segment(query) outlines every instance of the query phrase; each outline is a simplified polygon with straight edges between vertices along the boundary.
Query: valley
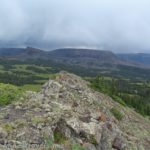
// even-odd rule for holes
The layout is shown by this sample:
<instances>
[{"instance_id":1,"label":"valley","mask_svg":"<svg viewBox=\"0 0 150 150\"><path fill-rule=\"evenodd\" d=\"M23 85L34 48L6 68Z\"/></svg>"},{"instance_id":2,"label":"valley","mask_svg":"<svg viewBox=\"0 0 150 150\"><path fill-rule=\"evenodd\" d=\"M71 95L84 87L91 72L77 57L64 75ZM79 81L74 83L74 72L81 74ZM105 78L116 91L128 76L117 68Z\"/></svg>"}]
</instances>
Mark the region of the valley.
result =
<instances>
[{"instance_id":1,"label":"valley","mask_svg":"<svg viewBox=\"0 0 150 150\"><path fill-rule=\"evenodd\" d=\"M73 51L73 50L68 53L68 49L66 50L62 50L62 55L59 50L53 51L51 57L49 57L54 59L39 59L34 57L39 51L34 49L34 54L32 55L33 59L29 59L21 60L17 58L10 59L11 52L8 59L8 52L4 54L6 58L0 58L0 82L4 84L11 84L18 87L22 92L29 91L29 90L34 91L39 91L44 83L50 79L54 79L56 74L63 70L82 76L83 79L90 81L91 87L110 96L115 100L124 105L126 105L134 109L141 114L145 116L150 116L150 98L149 100L150 92L150 69L129 65L117 64L116 62L122 62L115 55L108 52L97 52L99 56L95 55L91 49L91 55L89 50L85 52L81 50L77 50ZM91 63L95 60L97 60L93 63L97 64L102 63L97 67ZM101 59L100 62L96 62L103 57L104 64ZM107 64L106 63L108 55L109 56ZM74 60L79 61L79 63L75 62ZM110 62L115 62L114 65ZM21 50L13 52L20 52ZM56 59L57 56L60 59ZM29 53L30 50L27 48ZM32 49L31 54L33 51L33 47ZM86 58L86 61L83 60ZM117 61L114 59L117 58Z\"/></svg>"}]
</instances>

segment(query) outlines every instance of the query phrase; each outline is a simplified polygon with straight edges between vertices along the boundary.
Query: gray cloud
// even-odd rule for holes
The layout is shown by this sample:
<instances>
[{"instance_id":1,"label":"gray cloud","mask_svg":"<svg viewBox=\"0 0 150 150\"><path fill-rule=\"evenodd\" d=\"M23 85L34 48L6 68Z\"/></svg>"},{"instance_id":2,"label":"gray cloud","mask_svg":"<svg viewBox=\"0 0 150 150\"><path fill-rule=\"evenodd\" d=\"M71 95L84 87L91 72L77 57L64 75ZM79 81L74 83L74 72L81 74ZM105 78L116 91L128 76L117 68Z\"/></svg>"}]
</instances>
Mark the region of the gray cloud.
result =
<instances>
[{"instance_id":1,"label":"gray cloud","mask_svg":"<svg viewBox=\"0 0 150 150\"><path fill-rule=\"evenodd\" d=\"M112 50L116 52L125 52L129 51L134 52L150 52L150 18L149 20L150 10L149 8L150 4L150 0L112 0L46 0L0 0L0 47L11 46L15 47L24 46L31 46L49 49L64 47L84 47L102 49L108 49Z\"/></svg>"}]
</instances>

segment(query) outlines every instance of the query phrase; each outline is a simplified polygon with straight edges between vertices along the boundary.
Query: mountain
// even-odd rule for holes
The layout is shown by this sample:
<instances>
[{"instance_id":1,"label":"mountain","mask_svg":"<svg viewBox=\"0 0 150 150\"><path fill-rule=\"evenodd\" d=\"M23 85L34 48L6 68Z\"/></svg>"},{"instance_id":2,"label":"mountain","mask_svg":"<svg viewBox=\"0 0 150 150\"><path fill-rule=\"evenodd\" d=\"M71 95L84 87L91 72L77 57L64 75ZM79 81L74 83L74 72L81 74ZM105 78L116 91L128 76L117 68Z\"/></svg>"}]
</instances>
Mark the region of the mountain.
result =
<instances>
[{"instance_id":1,"label":"mountain","mask_svg":"<svg viewBox=\"0 0 150 150\"><path fill-rule=\"evenodd\" d=\"M101 68L110 67L108 68L114 67L118 64L124 64L127 62L124 62L120 59L113 53L109 51L96 50L88 49L58 49L53 51L52 50L49 54L51 55L49 57L54 60L58 62L64 63L67 64L75 65L80 66L87 68L92 68L97 69Z\"/></svg>"},{"instance_id":2,"label":"mountain","mask_svg":"<svg viewBox=\"0 0 150 150\"><path fill-rule=\"evenodd\" d=\"M28 62L32 63L39 64L42 66L45 65L45 66L49 64L51 66L56 70L67 70L67 71L75 73L82 76L94 76L102 74L110 76L124 77L133 78L138 78L147 79L150 73L150 66L137 62L131 60L127 60L119 55L115 54L110 51L106 51L89 49L76 49L72 48L58 49L51 51L45 51L38 49L30 47L26 47L28 48L8 49L0 49L0 55L1 61L7 60L11 60L24 61L24 63L28 63Z\"/></svg>"},{"instance_id":3,"label":"mountain","mask_svg":"<svg viewBox=\"0 0 150 150\"><path fill-rule=\"evenodd\" d=\"M32 148L45 149L76 150L150 150L150 124L149 120L143 117L130 108L121 105L102 93L96 92L89 88L88 83L76 75L65 72L59 72L54 80L50 80L44 84L40 92L28 92L18 101L5 107L1 107L0 128L0 149L7 149L7 145L11 149L15 146L20 148L28 149Z\"/></svg>"},{"instance_id":4,"label":"mountain","mask_svg":"<svg viewBox=\"0 0 150 150\"><path fill-rule=\"evenodd\" d=\"M30 47L26 47L28 48L0 48L0 57L3 58L3 57L8 58L21 60L32 59L36 59L42 57L40 58L44 58L46 54L46 51L45 51L38 49Z\"/></svg>"},{"instance_id":5,"label":"mountain","mask_svg":"<svg viewBox=\"0 0 150 150\"><path fill-rule=\"evenodd\" d=\"M72 65L77 65L88 68L90 64L90 68L94 68L109 67L113 67L117 65L122 65L140 67L147 67L150 63L150 54L138 53L140 54L115 54L110 51L101 50L87 49L86 49L64 48L51 51L46 51L35 48L29 47L25 48L0 48L0 57L3 58L15 59L19 60L36 59L53 60L53 61L67 64Z\"/></svg>"},{"instance_id":6,"label":"mountain","mask_svg":"<svg viewBox=\"0 0 150 150\"><path fill-rule=\"evenodd\" d=\"M17 55L23 52L25 50L22 48L0 48L0 57L12 57Z\"/></svg>"},{"instance_id":7,"label":"mountain","mask_svg":"<svg viewBox=\"0 0 150 150\"><path fill-rule=\"evenodd\" d=\"M91 59L91 58L95 59L99 59L99 61L101 61L105 62L106 57L107 58L109 62L113 62L116 63L120 61L118 57L116 55L109 51L96 50L90 49L76 49L70 48L62 49L58 49L51 51L46 51L30 47L26 47L28 48L0 48L0 57L13 57L17 59L22 58L20 57L26 56L25 59L31 58L34 57L41 57L46 59L51 58L66 59L70 58L71 59L77 59L86 58Z\"/></svg>"},{"instance_id":8,"label":"mountain","mask_svg":"<svg viewBox=\"0 0 150 150\"><path fill-rule=\"evenodd\" d=\"M116 61L118 60L117 56L113 53L109 51L96 50L90 49L77 49L67 48L65 49L57 49L53 51L50 52L51 56L57 57L60 58L87 58L91 59L89 58L99 59L101 61L105 61L106 56L108 60L109 58L109 61Z\"/></svg>"},{"instance_id":9,"label":"mountain","mask_svg":"<svg viewBox=\"0 0 150 150\"><path fill-rule=\"evenodd\" d=\"M118 57L127 61L139 63L147 66L150 66L150 54L146 53L138 53L136 54L118 54Z\"/></svg>"},{"instance_id":10,"label":"mountain","mask_svg":"<svg viewBox=\"0 0 150 150\"><path fill-rule=\"evenodd\" d=\"M36 59L53 60L53 61L67 64L76 65L88 68L90 65L90 68L95 68L108 67L113 67L117 65L128 65L135 66L136 64L128 62L119 58L118 56L110 51L97 50L89 49L74 49L72 48L58 49L51 51L45 51L38 49L30 47L26 47L28 48L0 48L0 57L3 58L3 57L11 59L23 60L32 59Z\"/></svg>"}]
</instances>

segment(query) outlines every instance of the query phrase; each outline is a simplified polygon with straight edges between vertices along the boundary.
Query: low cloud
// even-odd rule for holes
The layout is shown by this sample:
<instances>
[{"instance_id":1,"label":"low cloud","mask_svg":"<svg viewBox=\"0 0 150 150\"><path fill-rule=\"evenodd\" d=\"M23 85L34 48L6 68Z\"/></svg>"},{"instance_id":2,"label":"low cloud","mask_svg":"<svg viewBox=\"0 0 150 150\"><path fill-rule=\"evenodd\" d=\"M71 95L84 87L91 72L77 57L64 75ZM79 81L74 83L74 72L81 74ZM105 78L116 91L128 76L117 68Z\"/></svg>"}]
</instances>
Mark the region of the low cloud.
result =
<instances>
[{"instance_id":1,"label":"low cloud","mask_svg":"<svg viewBox=\"0 0 150 150\"><path fill-rule=\"evenodd\" d=\"M49 50L56 48L67 47L75 47L103 49L111 50L117 52L150 52L150 18L149 20L150 11L149 7L150 5L150 1L146 0L121 0L123 1L117 0L75 0L9 0L0 0L0 47L17 47L30 46L42 48Z\"/></svg>"}]
</instances>

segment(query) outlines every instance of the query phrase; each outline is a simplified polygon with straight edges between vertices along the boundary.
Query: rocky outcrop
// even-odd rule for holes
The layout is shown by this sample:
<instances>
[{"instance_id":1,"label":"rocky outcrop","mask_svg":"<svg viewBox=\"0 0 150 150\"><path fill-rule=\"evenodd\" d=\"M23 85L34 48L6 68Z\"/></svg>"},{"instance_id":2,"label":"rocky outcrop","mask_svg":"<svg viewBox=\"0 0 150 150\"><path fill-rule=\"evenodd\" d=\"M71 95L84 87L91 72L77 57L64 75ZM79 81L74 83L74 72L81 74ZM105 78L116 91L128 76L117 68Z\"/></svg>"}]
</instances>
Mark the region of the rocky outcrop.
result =
<instances>
[{"instance_id":1,"label":"rocky outcrop","mask_svg":"<svg viewBox=\"0 0 150 150\"><path fill-rule=\"evenodd\" d=\"M1 109L0 114L0 149L5 149L9 147L12 149L43 149L51 149L74 150L80 149L91 150L150 150L150 122L132 110L115 102L109 97L92 90L88 87L88 83L77 76L66 72L62 72L57 75L56 80L50 80L44 85L39 93L31 92L27 92L21 100L15 103ZM117 108L121 112L123 116L122 120L117 120L111 112L111 108Z\"/></svg>"}]
</instances>

